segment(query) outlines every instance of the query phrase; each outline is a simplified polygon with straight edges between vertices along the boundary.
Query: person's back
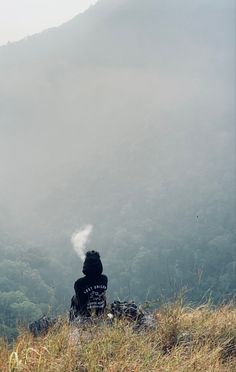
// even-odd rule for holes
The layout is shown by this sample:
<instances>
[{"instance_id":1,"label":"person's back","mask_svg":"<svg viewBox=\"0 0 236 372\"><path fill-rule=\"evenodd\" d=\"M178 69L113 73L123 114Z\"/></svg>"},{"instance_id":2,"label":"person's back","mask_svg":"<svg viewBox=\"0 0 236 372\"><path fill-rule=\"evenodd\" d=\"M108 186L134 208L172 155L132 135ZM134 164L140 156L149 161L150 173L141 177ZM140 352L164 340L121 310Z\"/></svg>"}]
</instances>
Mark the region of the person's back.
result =
<instances>
[{"instance_id":1,"label":"person's back","mask_svg":"<svg viewBox=\"0 0 236 372\"><path fill-rule=\"evenodd\" d=\"M94 251L88 251L86 255L83 267L83 272L85 275L84 277L77 280L74 285L75 292L75 296L72 298L72 302L71 306L74 311L73 313L76 318L79 315L85 317L89 317L93 314L99 315L103 313L106 306L106 295L107 285L108 281L107 276L102 274L103 270L103 267L101 262L99 253Z\"/></svg>"}]
</instances>

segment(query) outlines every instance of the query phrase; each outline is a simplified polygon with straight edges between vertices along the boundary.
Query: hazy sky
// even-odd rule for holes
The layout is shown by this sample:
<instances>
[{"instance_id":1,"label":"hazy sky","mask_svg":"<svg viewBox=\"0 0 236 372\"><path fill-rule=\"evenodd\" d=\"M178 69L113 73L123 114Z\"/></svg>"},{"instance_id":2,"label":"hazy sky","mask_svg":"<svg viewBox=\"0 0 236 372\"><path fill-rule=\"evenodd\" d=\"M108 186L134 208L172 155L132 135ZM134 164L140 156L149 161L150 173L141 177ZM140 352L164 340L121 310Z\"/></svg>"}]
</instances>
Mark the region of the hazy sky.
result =
<instances>
[{"instance_id":1,"label":"hazy sky","mask_svg":"<svg viewBox=\"0 0 236 372\"><path fill-rule=\"evenodd\" d=\"M15 41L54 26L58 26L73 17L80 12L82 12L92 4L96 2L96 0L24 0L0 0L0 45L6 44L9 41Z\"/></svg>"}]
</instances>

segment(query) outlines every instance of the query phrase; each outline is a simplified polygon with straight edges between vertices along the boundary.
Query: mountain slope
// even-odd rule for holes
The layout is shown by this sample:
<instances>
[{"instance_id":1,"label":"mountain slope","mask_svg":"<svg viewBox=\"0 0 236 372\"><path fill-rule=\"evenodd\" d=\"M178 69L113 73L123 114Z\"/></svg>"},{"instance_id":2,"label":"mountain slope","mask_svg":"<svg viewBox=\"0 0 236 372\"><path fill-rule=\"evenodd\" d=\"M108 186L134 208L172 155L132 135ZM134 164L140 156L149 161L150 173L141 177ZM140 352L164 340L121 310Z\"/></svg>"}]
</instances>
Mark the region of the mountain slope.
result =
<instances>
[{"instance_id":1,"label":"mountain slope","mask_svg":"<svg viewBox=\"0 0 236 372\"><path fill-rule=\"evenodd\" d=\"M235 259L233 228L235 222L234 205L234 144L235 94L233 81L234 73L234 2L212 1L182 1L178 8L175 1L104 0L66 24L20 42L0 48L0 77L1 131L0 146L2 182L0 188L2 202L15 217L16 228L25 238L57 248L69 250L69 238L74 229L87 222L95 224L95 229L91 244L106 253L107 265L112 273L112 262L119 262L125 284L128 270L135 278L134 285L138 295L143 296L146 285L139 293L138 270L146 274L145 283L154 291L154 281L162 281L162 267L168 260L168 248L171 252L171 275L183 286L187 280L181 273L187 270L189 274L203 268L212 272L200 292L208 288L218 273L218 265L225 253L219 242L224 241L224 248L229 254L222 270L222 283L231 281L226 293L232 293L233 281L225 276L227 271L234 279L235 271L230 265ZM153 274L148 277L148 264L141 258L146 254L151 260L153 255L163 257L153 263ZM214 248L218 258L211 268L209 261ZM156 277L154 265L159 267L160 275ZM164 274L163 287L169 280ZM114 286L119 273L114 273ZM195 277L189 280L194 285ZM191 258L185 260L187 253Z\"/></svg>"}]
</instances>

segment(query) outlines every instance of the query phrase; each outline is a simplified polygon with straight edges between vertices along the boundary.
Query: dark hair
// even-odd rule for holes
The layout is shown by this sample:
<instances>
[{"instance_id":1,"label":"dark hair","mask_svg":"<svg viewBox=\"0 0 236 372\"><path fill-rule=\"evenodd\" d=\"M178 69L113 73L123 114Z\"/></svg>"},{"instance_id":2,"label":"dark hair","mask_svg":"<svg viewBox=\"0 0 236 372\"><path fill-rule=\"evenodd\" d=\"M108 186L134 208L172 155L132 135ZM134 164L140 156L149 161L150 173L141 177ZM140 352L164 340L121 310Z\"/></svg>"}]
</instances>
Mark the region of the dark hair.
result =
<instances>
[{"instance_id":1,"label":"dark hair","mask_svg":"<svg viewBox=\"0 0 236 372\"><path fill-rule=\"evenodd\" d=\"M99 252L92 250L93 251L88 251L86 254L85 260L83 266L83 273L87 276L97 276L102 274L103 270L102 262L101 261Z\"/></svg>"}]
</instances>

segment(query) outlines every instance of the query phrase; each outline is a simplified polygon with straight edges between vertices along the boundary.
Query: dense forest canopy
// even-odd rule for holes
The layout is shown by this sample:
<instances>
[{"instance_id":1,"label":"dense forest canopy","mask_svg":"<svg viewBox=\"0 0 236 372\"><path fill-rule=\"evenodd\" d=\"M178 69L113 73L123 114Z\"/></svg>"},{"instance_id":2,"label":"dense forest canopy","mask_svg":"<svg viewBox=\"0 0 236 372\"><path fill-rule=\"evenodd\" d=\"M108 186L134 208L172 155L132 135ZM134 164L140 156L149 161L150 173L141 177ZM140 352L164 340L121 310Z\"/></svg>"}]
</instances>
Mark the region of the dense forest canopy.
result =
<instances>
[{"instance_id":1,"label":"dense forest canopy","mask_svg":"<svg viewBox=\"0 0 236 372\"><path fill-rule=\"evenodd\" d=\"M210 295L215 302L228 301L235 297L236 279L235 205L235 6L234 0L194 1L181 0L177 7L174 0L100 0L95 6L62 26L0 48L0 129L1 180L0 189L0 333L15 337L18 322L27 322L47 312L58 313L68 309L74 281L81 273L81 263L72 248L70 238L75 230L89 222L95 227L87 248L100 251L109 280L109 298L130 298L140 301L170 298L184 288L188 299L196 303L204 302Z\"/></svg>"}]
</instances>

